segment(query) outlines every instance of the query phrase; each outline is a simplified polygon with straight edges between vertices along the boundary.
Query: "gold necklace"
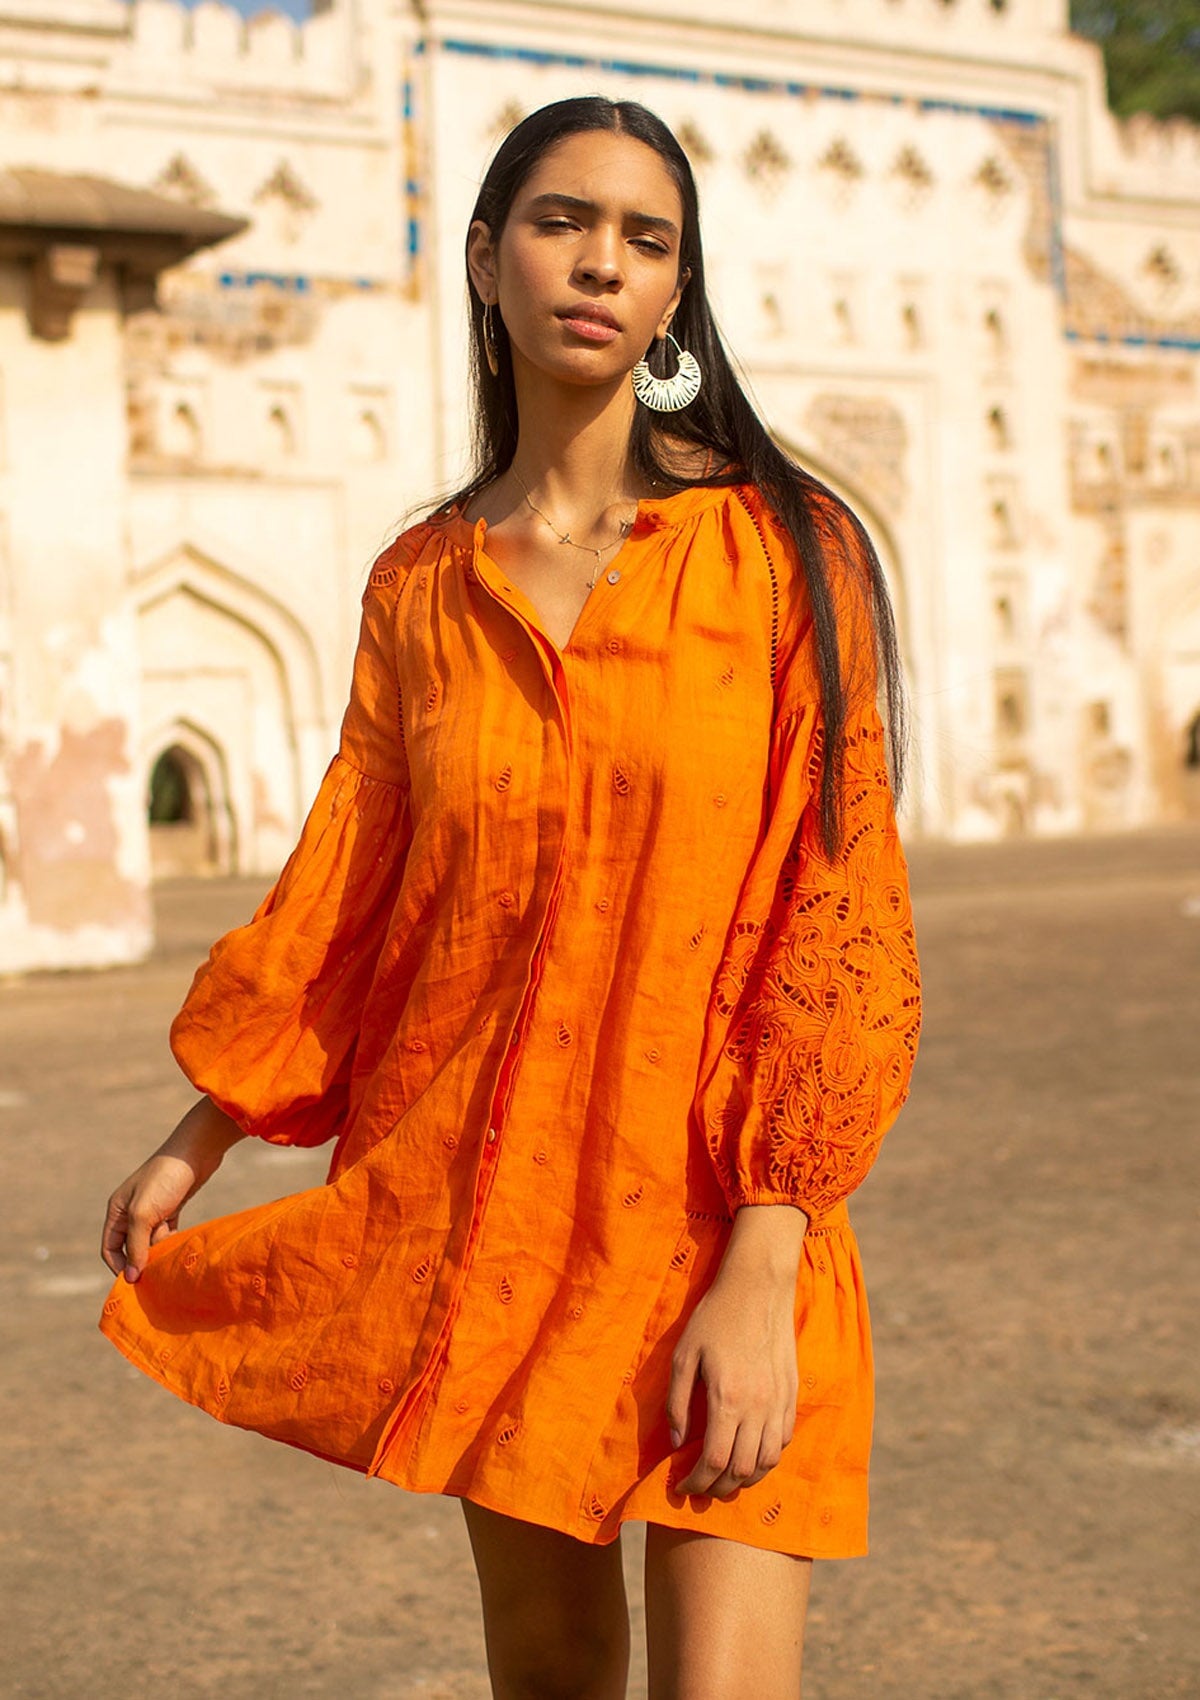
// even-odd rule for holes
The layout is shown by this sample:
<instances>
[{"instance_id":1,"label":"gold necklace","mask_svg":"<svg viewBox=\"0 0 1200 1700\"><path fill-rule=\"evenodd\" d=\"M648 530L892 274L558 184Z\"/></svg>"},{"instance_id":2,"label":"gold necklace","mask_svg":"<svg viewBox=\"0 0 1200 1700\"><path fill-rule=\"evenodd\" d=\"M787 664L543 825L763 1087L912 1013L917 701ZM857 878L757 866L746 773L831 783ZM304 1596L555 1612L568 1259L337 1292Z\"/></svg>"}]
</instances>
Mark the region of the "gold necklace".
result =
<instances>
[{"instance_id":1,"label":"gold necklace","mask_svg":"<svg viewBox=\"0 0 1200 1700\"><path fill-rule=\"evenodd\" d=\"M514 465L510 465L510 469L522 488L526 502L533 512L543 519L549 526L561 544L568 544L594 554L596 558L596 567L588 581L589 588L594 587L602 556L605 551L621 544L631 528L633 522L632 518L620 521L620 536L612 542L598 548L577 542L568 532L561 532L547 514L535 504L527 487Z\"/></svg>"}]
</instances>

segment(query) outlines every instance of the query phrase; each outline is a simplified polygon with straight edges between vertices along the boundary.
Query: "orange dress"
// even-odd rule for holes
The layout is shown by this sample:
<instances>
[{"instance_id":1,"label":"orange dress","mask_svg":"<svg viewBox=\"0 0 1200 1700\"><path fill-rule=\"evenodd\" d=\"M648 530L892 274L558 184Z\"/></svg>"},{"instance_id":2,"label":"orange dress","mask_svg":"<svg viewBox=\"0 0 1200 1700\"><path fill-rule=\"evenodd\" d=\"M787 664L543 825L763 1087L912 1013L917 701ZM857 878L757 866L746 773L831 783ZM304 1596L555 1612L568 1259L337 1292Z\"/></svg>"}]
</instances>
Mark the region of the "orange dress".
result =
<instances>
[{"instance_id":1,"label":"orange dress","mask_svg":"<svg viewBox=\"0 0 1200 1700\"><path fill-rule=\"evenodd\" d=\"M848 727L845 848L832 862L821 853L814 809L821 720L810 615L796 547L752 484L644 499L630 534L595 584L563 649L546 637L532 603L487 554L487 527L453 508L408 528L373 564L341 739L289 861L249 922L216 941L171 1027L171 1046L187 1077L251 1134L282 1144L334 1143L327 1182L278 1201L181 1229L154 1246L140 1281L113 1285L99 1326L132 1363L210 1414L416 1491L448 1493L601 1544L632 1517L820 1558L865 1552L873 1387L869 1323L858 1251L846 1207L906 1096L919 1025L918 973L906 876L873 701ZM774 1471L726 1501L675 1492L703 1444L703 1387L687 1442L672 1453L665 1412L674 1343L717 1269L739 1205L783 1201L809 1213L794 1299L800 1389L795 1434ZM827 501L821 518L833 547L854 547L840 509Z\"/></svg>"}]
</instances>

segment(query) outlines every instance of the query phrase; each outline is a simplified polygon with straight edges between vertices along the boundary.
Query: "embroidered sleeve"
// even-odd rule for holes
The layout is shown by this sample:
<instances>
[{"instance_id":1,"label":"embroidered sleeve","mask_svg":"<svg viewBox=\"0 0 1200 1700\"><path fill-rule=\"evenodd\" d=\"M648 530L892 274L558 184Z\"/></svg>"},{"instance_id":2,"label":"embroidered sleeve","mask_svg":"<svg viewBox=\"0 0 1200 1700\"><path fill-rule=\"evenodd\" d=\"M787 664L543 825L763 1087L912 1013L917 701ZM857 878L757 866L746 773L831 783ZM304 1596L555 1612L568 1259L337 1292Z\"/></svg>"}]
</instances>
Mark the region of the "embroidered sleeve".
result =
<instances>
[{"instance_id":1,"label":"embroidered sleeve","mask_svg":"<svg viewBox=\"0 0 1200 1700\"><path fill-rule=\"evenodd\" d=\"M844 838L841 852L829 860L822 847L816 804L822 741L819 708L808 704L785 717L777 728L772 753L771 806L767 833L745 883L711 999L706 1066L695 1109L729 1205L790 1202L814 1219L828 1212L862 1182L907 1095L920 1024L920 982L905 861L896 829L880 719L873 706L857 715L847 734L844 775Z\"/></svg>"},{"instance_id":2,"label":"embroidered sleeve","mask_svg":"<svg viewBox=\"0 0 1200 1700\"><path fill-rule=\"evenodd\" d=\"M170 1046L186 1077L249 1133L278 1144L317 1145L338 1135L346 1108L360 1017L386 935L412 834L394 647L395 560L385 551L366 586L350 699L343 718L339 746L320 783L294 850L249 921L215 941L170 1029Z\"/></svg>"}]
</instances>

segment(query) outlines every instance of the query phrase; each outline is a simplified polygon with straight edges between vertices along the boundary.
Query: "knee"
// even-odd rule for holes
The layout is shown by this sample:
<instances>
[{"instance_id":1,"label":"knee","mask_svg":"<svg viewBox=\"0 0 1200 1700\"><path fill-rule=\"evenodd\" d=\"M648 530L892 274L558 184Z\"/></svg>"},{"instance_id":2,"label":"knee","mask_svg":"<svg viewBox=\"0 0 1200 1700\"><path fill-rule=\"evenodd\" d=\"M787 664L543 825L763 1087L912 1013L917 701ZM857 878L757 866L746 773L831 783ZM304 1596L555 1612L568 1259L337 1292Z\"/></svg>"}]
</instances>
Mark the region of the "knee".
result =
<instances>
[{"instance_id":1,"label":"knee","mask_svg":"<svg viewBox=\"0 0 1200 1700\"><path fill-rule=\"evenodd\" d=\"M489 1658L495 1693L507 1700L609 1700L624 1694L628 1662L628 1635L592 1624L551 1625L544 1619L532 1622L511 1621L506 1624L501 1646L489 1646Z\"/></svg>"}]
</instances>

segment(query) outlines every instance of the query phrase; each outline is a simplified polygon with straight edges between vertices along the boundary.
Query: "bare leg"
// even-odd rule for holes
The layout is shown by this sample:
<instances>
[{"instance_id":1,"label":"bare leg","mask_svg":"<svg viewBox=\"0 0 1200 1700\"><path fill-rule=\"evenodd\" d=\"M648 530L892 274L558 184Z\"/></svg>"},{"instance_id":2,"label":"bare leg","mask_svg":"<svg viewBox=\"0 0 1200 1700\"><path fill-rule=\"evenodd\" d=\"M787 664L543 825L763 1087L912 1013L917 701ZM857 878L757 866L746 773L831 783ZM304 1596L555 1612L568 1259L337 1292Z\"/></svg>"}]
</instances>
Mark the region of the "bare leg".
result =
<instances>
[{"instance_id":1,"label":"bare leg","mask_svg":"<svg viewBox=\"0 0 1200 1700\"><path fill-rule=\"evenodd\" d=\"M624 1700L629 1664L630 1630L619 1539L607 1545L593 1545L556 1531L497 1513L464 1499L462 1504L479 1579L489 1671L495 1700Z\"/></svg>"},{"instance_id":2,"label":"bare leg","mask_svg":"<svg viewBox=\"0 0 1200 1700\"><path fill-rule=\"evenodd\" d=\"M795 1700L800 1700L803 1641L812 1561L705 1534L650 1524L646 1526L645 1575L649 1700Z\"/></svg>"}]
</instances>

